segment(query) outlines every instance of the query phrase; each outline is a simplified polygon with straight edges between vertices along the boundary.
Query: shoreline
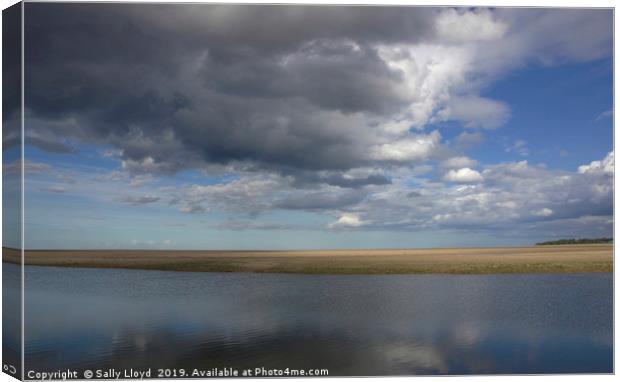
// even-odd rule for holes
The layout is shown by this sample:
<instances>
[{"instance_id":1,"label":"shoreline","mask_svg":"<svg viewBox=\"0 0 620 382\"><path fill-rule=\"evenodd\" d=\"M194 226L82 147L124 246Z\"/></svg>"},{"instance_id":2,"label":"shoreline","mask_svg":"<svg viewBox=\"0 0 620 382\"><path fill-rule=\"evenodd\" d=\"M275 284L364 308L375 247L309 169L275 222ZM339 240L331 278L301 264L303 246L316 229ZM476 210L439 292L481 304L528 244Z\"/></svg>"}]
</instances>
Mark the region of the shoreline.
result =
<instances>
[{"instance_id":1,"label":"shoreline","mask_svg":"<svg viewBox=\"0 0 620 382\"><path fill-rule=\"evenodd\" d=\"M595 244L591 245L555 245L524 247L462 248L364 250L256 251L193 251L169 250L25 250L25 264L29 265L86 268L110 268L171 271L204 272L239 272L317 274L481 274L536 273L597 273L613 271L613 245ZM21 264L21 256L18 250L3 248L3 262Z\"/></svg>"}]
</instances>

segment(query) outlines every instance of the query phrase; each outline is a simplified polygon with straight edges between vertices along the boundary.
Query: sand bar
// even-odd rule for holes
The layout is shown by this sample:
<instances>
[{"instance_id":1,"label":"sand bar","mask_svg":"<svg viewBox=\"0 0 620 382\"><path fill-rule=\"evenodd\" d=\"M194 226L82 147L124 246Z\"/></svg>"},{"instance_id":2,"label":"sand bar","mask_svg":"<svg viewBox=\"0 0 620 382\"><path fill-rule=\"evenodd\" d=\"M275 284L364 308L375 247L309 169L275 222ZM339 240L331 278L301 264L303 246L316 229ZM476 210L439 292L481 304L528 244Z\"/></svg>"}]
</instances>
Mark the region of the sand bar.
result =
<instances>
[{"instance_id":1,"label":"sand bar","mask_svg":"<svg viewBox=\"0 0 620 382\"><path fill-rule=\"evenodd\" d=\"M491 248L390 249L386 250L330 250L308 251L220 251L136 250L27 250L24 262L28 265L101 268L115 268L206 272L262 272L285 273L326 274L487 274L498 273L552 273L613 272L613 246L605 244L593 245L571 245ZM3 262L21 263L19 251L3 248Z\"/></svg>"}]
</instances>

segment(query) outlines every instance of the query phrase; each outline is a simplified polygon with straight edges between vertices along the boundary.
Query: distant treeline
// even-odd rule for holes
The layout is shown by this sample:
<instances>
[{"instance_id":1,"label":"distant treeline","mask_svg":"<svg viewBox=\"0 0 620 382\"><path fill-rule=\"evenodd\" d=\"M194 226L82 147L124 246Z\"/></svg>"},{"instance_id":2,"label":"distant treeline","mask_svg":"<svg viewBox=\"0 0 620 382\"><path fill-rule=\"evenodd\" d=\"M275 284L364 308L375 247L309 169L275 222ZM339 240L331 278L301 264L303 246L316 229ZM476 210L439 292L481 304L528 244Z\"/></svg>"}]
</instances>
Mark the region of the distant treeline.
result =
<instances>
[{"instance_id":1,"label":"distant treeline","mask_svg":"<svg viewBox=\"0 0 620 382\"><path fill-rule=\"evenodd\" d=\"M582 239L563 239L551 241L536 243L536 245L561 245L582 244L594 244L609 243L613 243L613 238L584 238Z\"/></svg>"}]
</instances>

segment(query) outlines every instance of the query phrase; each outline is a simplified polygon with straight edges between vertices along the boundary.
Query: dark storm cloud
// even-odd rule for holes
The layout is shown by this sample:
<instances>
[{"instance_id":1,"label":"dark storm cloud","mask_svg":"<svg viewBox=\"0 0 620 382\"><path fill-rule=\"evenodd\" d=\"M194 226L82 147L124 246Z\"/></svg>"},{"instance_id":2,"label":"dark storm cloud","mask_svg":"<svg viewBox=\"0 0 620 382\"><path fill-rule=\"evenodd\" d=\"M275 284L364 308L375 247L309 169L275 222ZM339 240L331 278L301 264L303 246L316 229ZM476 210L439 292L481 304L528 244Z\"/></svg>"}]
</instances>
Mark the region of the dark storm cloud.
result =
<instances>
[{"instance_id":1,"label":"dark storm cloud","mask_svg":"<svg viewBox=\"0 0 620 382\"><path fill-rule=\"evenodd\" d=\"M21 70L21 7L19 3L2 11L3 23L3 31L2 38L4 58L2 64L3 78L2 89L3 122L6 122L12 115L18 111L21 104L21 78L20 74Z\"/></svg>"},{"instance_id":2,"label":"dark storm cloud","mask_svg":"<svg viewBox=\"0 0 620 382\"><path fill-rule=\"evenodd\" d=\"M57 153L70 153L76 151L72 147L61 142L57 141L50 141L36 137L25 137L25 144L35 146L39 148L48 152Z\"/></svg>"},{"instance_id":3,"label":"dark storm cloud","mask_svg":"<svg viewBox=\"0 0 620 382\"><path fill-rule=\"evenodd\" d=\"M16 122L11 124L15 126L9 127L10 123L3 123L3 129L2 133L3 139L2 138L3 150L7 151L12 148L18 148L21 144L21 140L20 129L19 131L17 120Z\"/></svg>"},{"instance_id":4,"label":"dark storm cloud","mask_svg":"<svg viewBox=\"0 0 620 382\"><path fill-rule=\"evenodd\" d=\"M238 164L289 173L304 170L343 170L380 163L395 157L421 161L428 157L408 154L408 142L386 137L380 125L406 120L413 101L418 107L421 128L446 96L458 91L451 79L484 76L455 66L455 74L436 73L428 52L407 58L417 69L402 69L386 61L410 54L387 49L398 44L441 44L436 22L442 11L433 8L316 6L157 4L75 4L30 3L26 5L26 107L30 118L49 121L39 127L28 125L28 130L40 130L79 142L103 144L123 150L120 158L128 171L170 173L211 164ZM518 13L512 18L504 12L497 13L514 23L525 20L533 31L547 31L538 35L527 33L509 35L500 45L487 45L489 59L479 59L490 67L480 70L494 72L523 60L518 57L540 56L528 50L530 45L547 51L558 44L562 48L552 56L583 59L599 57L610 38L601 38L611 23L599 22L601 12L557 12L532 10ZM573 33L570 38L560 38L564 26L580 25L581 16L588 26L588 44ZM492 30L497 26L491 18L485 18L485 12L471 13ZM444 118L476 118L488 116L487 109L466 117L445 113ZM41 149L63 150L61 146L38 142ZM557 28L558 33L549 33L544 27L546 20ZM479 103L482 108L498 104L489 101ZM54 122L68 119L75 123L63 125ZM395 142L397 147L374 146ZM49 143L63 140L45 136Z\"/></svg>"},{"instance_id":5,"label":"dark storm cloud","mask_svg":"<svg viewBox=\"0 0 620 382\"><path fill-rule=\"evenodd\" d=\"M392 183L391 180L383 175L375 174L366 177L360 178L346 178L342 176L338 175L330 176L324 179L325 183L330 185L342 187L347 188L357 188L362 187L368 185L387 185Z\"/></svg>"},{"instance_id":6,"label":"dark storm cloud","mask_svg":"<svg viewBox=\"0 0 620 382\"><path fill-rule=\"evenodd\" d=\"M285 56L251 57L247 59L223 64L213 60L206 65L205 74L208 85L220 92L250 98L257 97L266 98L289 97L299 97L320 108L345 112L361 112L387 113L396 111L408 101L403 95L396 92L392 85L404 81L400 73L390 70L374 49L346 40L340 40L316 40L302 43L295 52Z\"/></svg>"},{"instance_id":7,"label":"dark storm cloud","mask_svg":"<svg viewBox=\"0 0 620 382\"><path fill-rule=\"evenodd\" d=\"M320 172L312 171L291 171L283 169L283 175L290 177L292 181L292 186L296 188L316 188L323 184L345 188L357 189L367 186L380 186L392 184L392 180L380 173L364 174L358 174L355 176L339 171Z\"/></svg>"},{"instance_id":8,"label":"dark storm cloud","mask_svg":"<svg viewBox=\"0 0 620 382\"><path fill-rule=\"evenodd\" d=\"M2 145L5 155L11 148L15 149L21 147L21 117L20 113L21 99L21 38L21 7L19 3L2 11L3 22L2 27L3 58L2 61Z\"/></svg>"},{"instance_id":9,"label":"dark storm cloud","mask_svg":"<svg viewBox=\"0 0 620 382\"><path fill-rule=\"evenodd\" d=\"M363 148L372 137L354 113L383 116L407 105L407 98L399 88L403 76L379 58L374 44L420 40L431 35L433 10L367 7L239 6L232 5L27 4L26 45L26 105L33 118L55 120L72 117L78 126L53 126L54 134L84 142L105 143L123 149L122 159L137 164L151 160L153 171L172 172L206 163L252 162L260 167L324 169L348 169L365 160ZM63 150L59 146L39 145L42 149Z\"/></svg>"}]
</instances>

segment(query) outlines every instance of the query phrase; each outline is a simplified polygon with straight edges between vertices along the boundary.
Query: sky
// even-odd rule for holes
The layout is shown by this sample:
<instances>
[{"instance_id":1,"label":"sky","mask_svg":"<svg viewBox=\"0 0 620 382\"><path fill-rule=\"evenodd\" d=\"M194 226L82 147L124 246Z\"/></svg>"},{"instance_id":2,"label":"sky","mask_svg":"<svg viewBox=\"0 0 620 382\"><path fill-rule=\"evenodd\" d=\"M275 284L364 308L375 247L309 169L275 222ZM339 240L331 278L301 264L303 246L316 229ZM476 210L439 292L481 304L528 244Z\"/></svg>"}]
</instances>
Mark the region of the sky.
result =
<instances>
[{"instance_id":1,"label":"sky","mask_svg":"<svg viewBox=\"0 0 620 382\"><path fill-rule=\"evenodd\" d=\"M25 4L25 248L69 249L73 248L262 249L387 248L528 245L541 241L575 237L611 237L613 233L613 161L612 10L606 9L356 7L332 6L141 4ZM15 126L19 123L19 104L5 106L4 125ZM7 154L17 149L20 136L5 128L3 147ZM3 167L5 179L18 179L19 164L6 155Z\"/></svg>"}]
</instances>

